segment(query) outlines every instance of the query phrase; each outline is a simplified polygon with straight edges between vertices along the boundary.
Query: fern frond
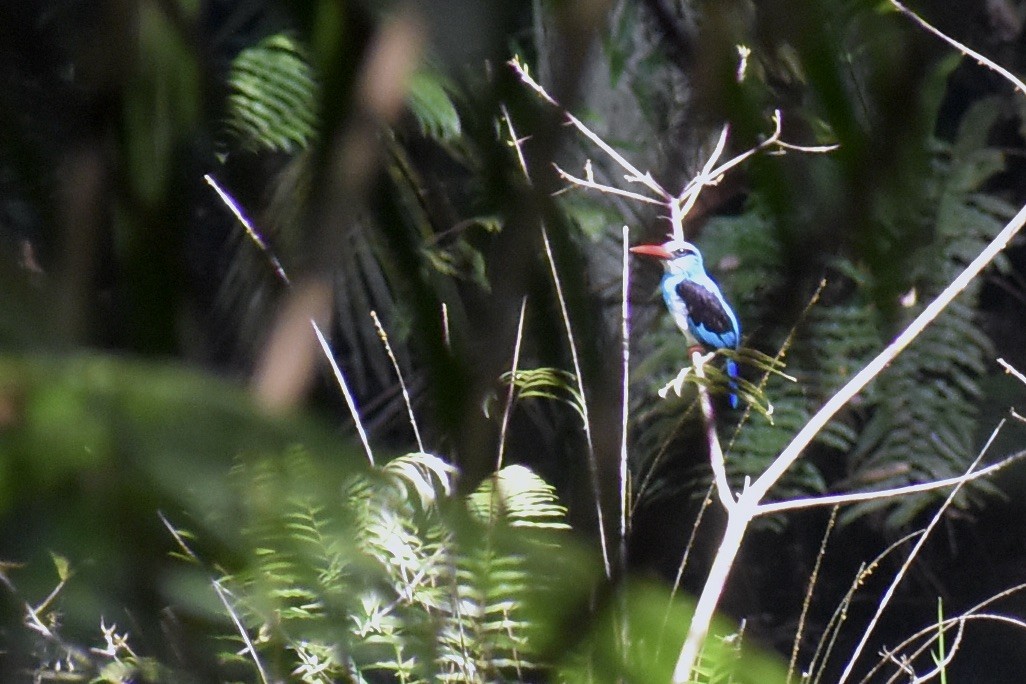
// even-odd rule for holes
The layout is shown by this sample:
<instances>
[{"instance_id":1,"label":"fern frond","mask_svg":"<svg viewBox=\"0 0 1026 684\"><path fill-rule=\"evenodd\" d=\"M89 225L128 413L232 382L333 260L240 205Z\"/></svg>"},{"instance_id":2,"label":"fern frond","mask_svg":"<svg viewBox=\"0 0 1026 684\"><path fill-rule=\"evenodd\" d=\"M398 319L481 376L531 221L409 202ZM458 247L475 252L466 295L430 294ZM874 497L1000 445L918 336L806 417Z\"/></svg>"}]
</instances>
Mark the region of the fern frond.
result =
<instances>
[{"instance_id":1,"label":"fern frond","mask_svg":"<svg viewBox=\"0 0 1026 684\"><path fill-rule=\"evenodd\" d=\"M500 520L513 527L544 529L570 529L565 521L566 509L559 503L554 488L531 470L521 465L512 465L504 468L481 483L477 490L470 495L468 502L471 511L483 522L491 523Z\"/></svg>"},{"instance_id":2,"label":"fern frond","mask_svg":"<svg viewBox=\"0 0 1026 684\"><path fill-rule=\"evenodd\" d=\"M504 383L512 383L516 389L520 398L536 398L560 401L573 408L580 418L584 419L585 411L582 398L578 389L574 374L561 369L548 367L541 367L532 369L519 369L514 373L507 372L502 374L501 379Z\"/></svg>"},{"instance_id":3,"label":"fern frond","mask_svg":"<svg viewBox=\"0 0 1026 684\"><path fill-rule=\"evenodd\" d=\"M962 475L976 454L975 445L981 379L992 351L990 341L979 325L974 308L981 284L974 281L879 379L870 394L871 416L852 455L852 480L859 488L880 489ZM988 205L1000 210L1000 205L981 200L980 186L1004 166L1001 153L985 146L985 132L991 128L999 113L991 100L984 100L974 105L963 119L958 139L950 146L939 145L941 154L934 167L939 195L934 218L936 240L925 250L927 258L918 287L921 302L934 296L970 262L1003 226L1000 217L981 208ZM868 502L848 510L841 520L848 520L872 510L888 510L886 523L895 528L906 524L942 494L935 493L901 498L900 502ZM961 490L953 505L966 510L996 488L984 480L975 480ZM922 307L916 304L910 316Z\"/></svg>"},{"instance_id":4,"label":"fern frond","mask_svg":"<svg viewBox=\"0 0 1026 684\"><path fill-rule=\"evenodd\" d=\"M225 124L227 130L242 149L253 151L263 150L293 152L304 149L315 136L318 128L318 83L305 51L296 39L287 34L281 33L267 37L255 45L241 51L232 61L228 76L229 91Z\"/></svg>"}]
</instances>

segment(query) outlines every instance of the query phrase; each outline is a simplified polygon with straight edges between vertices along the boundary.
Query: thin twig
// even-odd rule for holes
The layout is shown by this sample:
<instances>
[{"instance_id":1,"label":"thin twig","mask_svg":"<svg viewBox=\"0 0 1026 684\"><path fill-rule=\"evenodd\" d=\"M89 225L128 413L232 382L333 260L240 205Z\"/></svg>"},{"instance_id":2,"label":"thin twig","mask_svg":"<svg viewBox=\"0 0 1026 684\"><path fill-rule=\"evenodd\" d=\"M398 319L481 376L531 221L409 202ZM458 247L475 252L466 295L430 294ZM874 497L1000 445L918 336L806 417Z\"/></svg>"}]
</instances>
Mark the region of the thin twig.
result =
<instances>
[{"instance_id":1,"label":"thin twig","mask_svg":"<svg viewBox=\"0 0 1026 684\"><path fill-rule=\"evenodd\" d=\"M981 54L945 34L924 20L897 0L891 0L891 4L900 12L908 17L922 28L950 45L963 54L972 57L979 63L986 66L1000 74L1007 80L1012 83L1019 92L1026 94L1026 84L1008 70Z\"/></svg>"},{"instance_id":2,"label":"thin twig","mask_svg":"<svg viewBox=\"0 0 1026 684\"><path fill-rule=\"evenodd\" d=\"M673 235L673 239L680 241L686 240L683 230L684 219L692 209L697 200L700 191L704 186L716 184L721 174L712 173L712 169L724 151L731 127L727 124L723 126L713 151L707 160L702 170L669 205L671 212L671 223Z\"/></svg>"},{"instance_id":3,"label":"thin twig","mask_svg":"<svg viewBox=\"0 0 1026 684\"><path fill-rule=\"evenodd\" d=\"M837 683L842 684L847 680L879 620L909 568L937 524L965 483L959 483L952 490L944 502L938 509L926 527L923 534L910 551L908 556L892 580L890 585L883 595L872 618L864 630ZM1006 421L1002 420L994 430L976 458L967 470L967 474L973 472L987 452Z\"/></svg>"},{"instance_id":4,"label":"thin twig","mask_svg":"<svg viewBox=\"0 0 1026 684\"><path fill-rule=\"evenodd\" d=\"M1008 588L987 598L966 610L960 615L946 619L941 624L945 630L952 623L958 623L961 630L961 623L971 619L986 618L993 614L979 612L998 601L1026 589L1026 583L1021 583ZM891 653L900 652L910 647L913 642L925 636L931 635L937 632L937 625L930 625L909 636L892 648ZM882 659L866 674L862 681L867 682L879 672L886 663ZM907 655L912 661L933 643L933 638ZM1016 626L1022 626L1019 621L1015 619Z\"/></svg>"},{"instance_id":5,"label":"thin twig","mask_svg":"<svg viewBox=\"0 0 1026 684\"><path fill-rule=\"evenodd\" d=\"M558 175L563 179L577 186L589 189L593 189L601 192L607 194L615 195L647 203L665 206L666 204L665 200L657 199L636 192L625 190L601 183L591 179L581 178L567 172L557 165L554 165Z\"/></svg>"},{"instance_id":6,"label":"thin twig","mask_svg":"<svg viewBox=\"0 0 1026 684\"><path fill-rule=\"evenodd\" d=\"M805 624L812 601L822 562L826 555L826 548L837 519L839 507L835 506L832 511L822 538L813 569L809 578L797 626L793 640L792 647L785 684L790 684L795 671L800 650L802 637L805 629Z\"/></svg>"},{"instance_id":7,"label":"thin twig","mask_svg":"<svg viewBox=\"0 0 1026 684\"><path fill-rule=\"evenodd\" d=\"M612 568L609 553L597 458L592 435L588 403L585 392L581 367L567 305L546 228L542 225L543 245L553 281L567 338L581 401L581 409L588 453L588 462L596 510L600 544L606 578L612 578Z\"/></svg>"},{"instance_id":8,"label":"thin twig","mask_svg":"<svg viewBox=\"0 0 1026 684\"><path fill-rule=\"evenodd\" d=\"M626 180L643 184L656 195L666 201L671 200L671 195L648 173L643 173L592 131L582 122L564 109L546 92L544 88L529 75L526 68L518 59L514 58L509 64L525 84L534 90L544 99L561 110L568 122L624 169L627 173Z\"/></svg>"},{"instance_id":9,"label":"thin twig","mask_svg":"<svg viewBox=\"0 0 1026 684\"><path fill-rule=\"evenodd\" d=\"M368 437L364 429L355 401L344 376L335 359L329 344L317 323L311 319L312 327L331 368L349 409L354 418L354 422L360 439L371 466L375 465L375 461Z\"/></svg>"},{"instance_id":10,"label":"thin twig","mask_svg":"<svg viewBox=\"0 0 1026 684\"><path fill-rule=\"evenodd\" d=\"M715 417L710 396L707 389L702 382L698 386L699 397L706 433L706 440L709 450L709 456L717 494L726 512L730 515L736 503L730 488L725 465L725 459L716 429ZM697 378L704 381L705 377L704 367L705 358L699 351L693 351L692 356L692 362Z\"/></svg>"},{"instance_id":11,"label":"thin twig","mask_svg":"<svg viewBox=\"0 0 1026 684\"><path fill-rule=\"evenodd\" d=\"M847 612L857 591L864 586L869 578L889 555L895 552L905 544L921 536L922 531L913 531L894 541L870 562L861 564L846 592L828 621L807 668L808 681L815 682L821 681L829 659L840 635L841 629L847 617Z\"/></svg>"},{"instance_id":12,"label":"thin twig","mask_svg":"<svg viewBox=\"0 0 1026 684\"><path fill-rule=\"evenodd\" d=\"M992 474L1026 457L1026 450L1006 457L1000 461L977 471L939 480L876 491L842 494L768 503L759 505L757 515L775 514L780 512L829 505L842 505L915 494L963 484Z\"/></svg>"},{"instance_id":13,"label":"thin twig","mask_svg":"<svg viewBox=\"0 0 1026 684\"><path fill-rule=\"evenodd\" d=\"M1002 358L998 358L997 362L1005 369L1006 373L1011 374L1023 383L1026 384L1026 376L1011 365Z\"/></svg>"},{"instance_id":14,"label":"thin twig","mask_svg":"<svg viewBox=\"0 0 1026 684\"><path fill-rule=\"evenodd\" d=\"M203 175L204 180L211 186L243 227L250 238L262 252L278 277L286 285L290 285L290 281L281 263L268 244L246 216L238 202L220 185L210 173Z\"/></svg>"},{"instance_id":15,"label":"thin twig","mask_svg":"<svg viewBox=\"0 0 1026 684\"><path fill-rule=\"evenodd\" d=\"M502 468L507 430L514 400L519 359L522 343L527 299L525 295L522 299L511 367L509 386L500 429L498 451L495 470L497 474ZM493 486L493 491L498 491L498 480Z\"/></svg>"},{"instance_id":16,"label":"thin twig","mask_svg":"<svg viewBox=\"0 0 1026 684\"><path fill-rule=\"evenodd\" d=\"M237 612L229 599L231 595L229 591L225 589L220 580L211 577L210 581L219 599L222 603L245 644L245 650L249 652L257 670L260 680L264 684L268 684L269 680L259 657L255 646ZM200 562L198 555L187 545L182 535L169 521L162 512L158 511L157 515L184 553L198 563Z\"/></svg>"},{"instance_id":17,"label":"thin twig","mask_svg":"<svg viewBox=\"0 0 1026 684\"><path fill-rule=\"evenodd\" d=\"M447 303L442 302L441 307L441 318L443 333L443 343L447 350L451 350L451 339L449 321L448 308Z\"/></svg>"},{"instance_id":18,"label":"thin twig","mask_svg":"<svg viewBox=\"0 0 1026 684\"><path fill-rule=\"evenodd\" d=\"M371 309L370 314L378 335L384 346L387 354L392 364L397 377L407 410L410 422L418 447L419 452L425 453L425 450L413 409L411 398L396 357L392 349L387 335L375 311Z\"/></svg>"},{"instance_id":19,"label":"thin twig","mask_svg":"<svg viewBox=\"0 0 1026 684\"><path fill-rule=\"evenodd\" d=\"M626 576L627 566L627 542L630 524L629 514L630 510L630 475L628 465L629 376L630 362L630 317L629 294L630 281L629 276L630 267L629 252L629 228L625 224L622 229L622 265L621 328L622 375L621 435L619 473L620 497L620 551L619 555L621 576Z\"/></svg>"}]
</instances>

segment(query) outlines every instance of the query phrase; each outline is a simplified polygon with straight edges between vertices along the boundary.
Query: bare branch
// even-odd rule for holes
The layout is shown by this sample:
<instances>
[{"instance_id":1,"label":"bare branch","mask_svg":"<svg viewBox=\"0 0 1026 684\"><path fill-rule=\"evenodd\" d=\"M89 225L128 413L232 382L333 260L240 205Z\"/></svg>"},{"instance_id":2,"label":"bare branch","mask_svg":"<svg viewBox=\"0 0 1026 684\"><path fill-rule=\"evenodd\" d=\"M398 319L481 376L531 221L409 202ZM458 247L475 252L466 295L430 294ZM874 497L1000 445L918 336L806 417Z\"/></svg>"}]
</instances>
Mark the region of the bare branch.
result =
<instances>
[{"instance_id":1,"label":"bare branch","mask_svg":"<svg viewBox=\"0 0 1026 684\"><path fill-rule=\"evenodd\" d=\"M591 179L585 178L580 178L567 172L557 165L553 164L560 178L577 186L598 191L603 193L621 196L647 203L663 206L667 203L662 200L657 199L634 192L599 183Z\"/></svg>"},{"instance_id":2,"label":"bare branch","mask_svg":"<svg viewBox=\"0 0 1026 684\"><path fill-rule=\"evenodd\" d=\"M640 182L659 197L666 201L671 200L671 195L656 182L649 172L643 173L590 129L581 121L561 107L545 90L545 89L528 74L526 66L515 58L508 63L518 75L524 83L534 90L552 105L560 108L569 124L574 127L624 169L628 172L627 182Z\"/></svg>"},{"instance_id":3,"label":"bare branch","mask_svg":"<svg viewBox=\"0 0 1026 684\"><path fill-rule=\"evenodd\" d=\"M773 514L793 510L829 505L843 505L916 494L952 486L961 485L990 475L1026 457L1026 450L1012 455L1005 459L980 470L954 477L877 491L833 495L761 504L758 508L758 515Z\"/></svg>"},{"instance_id":4,"label":"bare branch","mask_svg":"<svg viewBox=\"0 0 1026 684\"><path fill-rule=\"evenodd\" d=\"M990 59L945 34L924 20L897 0L891 0L891 4L900 12L908 17L926 31L936 36L953 47L964 55L972 57L980 64L988 67L1002 76L1011 83L1020 92L1026 95L1026 85L1016 76Z\"/></svg>"}]
</instances>

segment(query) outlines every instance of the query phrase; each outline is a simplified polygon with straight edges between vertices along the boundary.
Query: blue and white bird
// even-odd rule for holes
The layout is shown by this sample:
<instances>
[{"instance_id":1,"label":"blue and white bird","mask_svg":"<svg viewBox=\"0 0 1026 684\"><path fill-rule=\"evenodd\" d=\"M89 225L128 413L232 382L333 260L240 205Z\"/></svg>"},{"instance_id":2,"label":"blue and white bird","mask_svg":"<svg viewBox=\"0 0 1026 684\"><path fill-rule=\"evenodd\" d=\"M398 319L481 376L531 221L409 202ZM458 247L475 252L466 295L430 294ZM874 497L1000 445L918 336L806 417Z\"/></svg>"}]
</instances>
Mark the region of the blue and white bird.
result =
<instances>
[{"instance_id":1,"label":"blue and white bird","mask_svg":"<svg viewBox=\"0 0 1026 684\"><path fill-rule=\"evenodd\" d=\"M740 342L740 327L736 316L716 283L706 272L700 252L693 244L683 241L671 240L660 245L649 244L632 247L631 252L663 259L665 272L659 285L666 305L676 324L684 334L690 348L698 347L711 351L725 348L737 350ZM726 365L728 375L732 378L738 377L738 369L734 360L728 359ZM730 397L731 408L736 408L738 402L736 394L732 393Z\"/></svg>"}]
</instances>

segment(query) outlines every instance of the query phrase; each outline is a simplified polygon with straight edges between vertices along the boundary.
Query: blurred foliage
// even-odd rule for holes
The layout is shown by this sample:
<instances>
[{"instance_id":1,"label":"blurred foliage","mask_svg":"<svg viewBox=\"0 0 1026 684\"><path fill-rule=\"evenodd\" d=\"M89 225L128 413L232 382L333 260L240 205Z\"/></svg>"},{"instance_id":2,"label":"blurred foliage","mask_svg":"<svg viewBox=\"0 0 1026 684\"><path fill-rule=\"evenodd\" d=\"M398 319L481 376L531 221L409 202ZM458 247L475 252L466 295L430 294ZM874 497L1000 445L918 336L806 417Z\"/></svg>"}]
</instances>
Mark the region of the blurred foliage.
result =
<instances>
[{"instance_id":1,"label":"blurred foliage","mask_svg":"<svg viewBox=\"0 0 1026 684\"><path fill-rule=\"evenodd\" d=\"M456 470L436 456L420 453L397 457L372 474L353 477L342 485L343 499L334 494L324 498L312 492L308 482L320 475L301 452L240 466L235 471L238 496L243 503L244 547L254 554L242 572L225 579L249 632L257 635L258 658L281 671L270 676L277 678L291 672L305 682L375 679L374 672L387 672L399 682L522 680L541 666L535 624L541 620L540 605L551 615L557 605L572 607L582 602L593 579L582 576L571 586L572 569L551 556L563 545L570 556L568 529L552 488L522 466L511 466L497 473L471 495L473 517L461 516L454 499Z\"/></svg>"},{"instance_id":2,"label":"blurred foliage","mask_svg":"<svg viewBox=\"0 0 1026 684\"><path fill-rule=\"evenodd\" d=\"M722 121L731 121L735 153L768 135L772 110L784 111L784 140L805 144L840 143L830 155L759 155L708 192L689 227L740 315L750 360L742 393L768 402L747 419L720 409L732 481L760 473L805 421L973 257L1021 199L1006 136L1023 118L1009 98L952 92L964 66L873 1L682 3L669 15L660 3L615 3L606 25L588 3L418 4L424 56L412 42L392 47L415 62L396 115L370 121L359 82L385 25L415 8L402 3L107 1L49 0L0 6L0 276L8 295L0 310L0 579L5 583L2 671L93 681L230 681L259 678L296 681L665 681L676 659L691 610L662 587L600 572L593 493L601 494L612 539L613 466L620 452L619 226L661 234L665 224L620 198L565 194L551 164L596 155L504 66L516 49L554 94L669 187L695 170ZM897 485L961 473L978 449L983 383L993 349L979 322L980 285L974 285L855 403L833 421L774 496ZM334 289L333 343L379 454L406 454L366 467L336 414L337 392L320 385L311 404L318 417L267 414L233 383L194 366L246 375L256 362L288 286L202 177L209 172L223 183L291 278L326 278ZM702 495L707 478L702 431L690 394L660 402L654 391L688 361L678 333L658 305L637 308L628 432L638 515ZM780 682L780 665L747 644L764 638L724 621L708 641L695 677L702 682ZM851 508L846 519L887 535L911 525L937 500L933 494ZM630 534L653 541L656 570L671 576L690 520L682 505L647 529L631 520ZM393 368L368 314L380 314L430 447L447 458L415 452ZM514 464L492 474L509 386L515 391L505 453ZM980 510L994 489L979 480L955 501L962 512ZM529 300L518 371L509 373L520 303ZM747 78L736 79L738 44L753 47ZM798 603L767 608L790 631ZM770 371L778 353L793 380ZM600 31L599 49L586 55L592 28ZM599 160L596 177L621 184Z\"/></svg>"}]
</instances>

